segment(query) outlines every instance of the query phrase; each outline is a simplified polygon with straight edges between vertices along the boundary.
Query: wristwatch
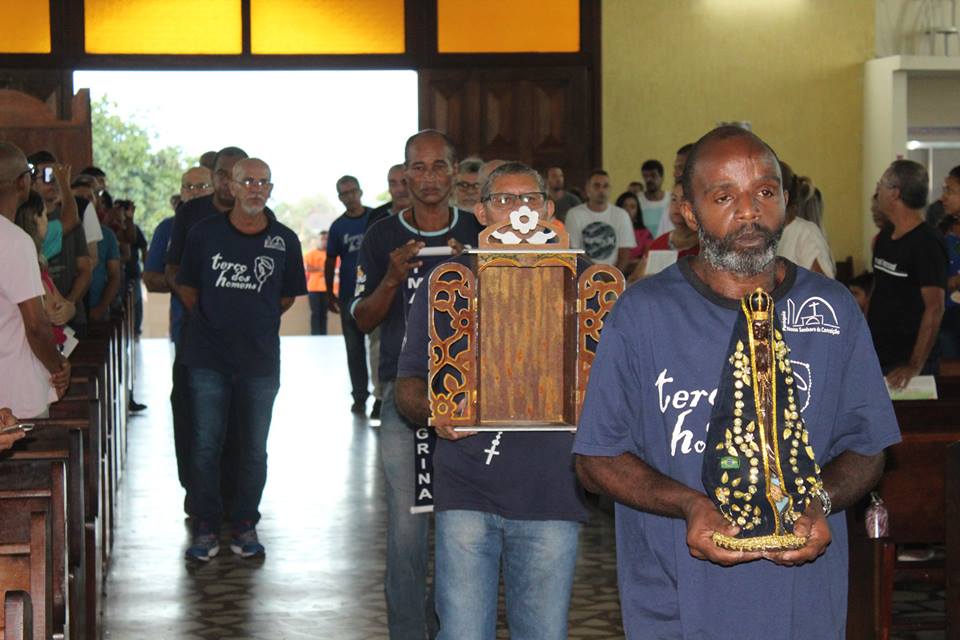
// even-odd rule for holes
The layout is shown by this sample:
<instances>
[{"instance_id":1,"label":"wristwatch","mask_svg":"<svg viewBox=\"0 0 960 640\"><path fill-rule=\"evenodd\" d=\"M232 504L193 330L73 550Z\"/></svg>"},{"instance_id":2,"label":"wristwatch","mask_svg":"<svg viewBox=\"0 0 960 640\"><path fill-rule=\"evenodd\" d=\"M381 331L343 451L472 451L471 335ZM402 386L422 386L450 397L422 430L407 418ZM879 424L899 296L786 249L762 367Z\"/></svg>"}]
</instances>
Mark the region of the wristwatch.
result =
<instances>
[{"instance_id":1,"label":"wristwatch","mask_svg":"<svg viewBox=\"0 0 960 640\"><path fill-rule=\"evenodd\" d=\"M832 502L828 493L822 486L820 486L810 494L820 500L825 517L830 515L832 508Z\"/></svg>"}]
</instances>

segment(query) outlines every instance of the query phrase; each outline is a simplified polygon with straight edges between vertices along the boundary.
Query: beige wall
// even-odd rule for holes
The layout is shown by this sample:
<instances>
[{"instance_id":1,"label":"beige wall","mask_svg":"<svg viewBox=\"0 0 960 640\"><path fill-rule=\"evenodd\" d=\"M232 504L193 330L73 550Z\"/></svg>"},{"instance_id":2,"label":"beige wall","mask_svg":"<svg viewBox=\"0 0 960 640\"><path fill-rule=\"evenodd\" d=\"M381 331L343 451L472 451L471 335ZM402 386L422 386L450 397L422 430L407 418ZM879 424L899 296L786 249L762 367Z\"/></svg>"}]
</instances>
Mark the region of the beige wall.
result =
<instances>
[{"instance_id":1,"label":"beige wall","mask_svg":"<svg viewBox=\"0 0 960 640\"><path fill-rule=\"evenodd\" d=\"M824 194L826 229L836 257L855 255L858 270L863 268L860 217L863 111L863 63L874 54L874 0L604 0L602 13L603 153L616 196L631 180L640 178L640 165L647 157L659 158L670 174L676 148L701 136L719 121L744 120L800 173L811 176Z\"/></svg>"}]
</instances>

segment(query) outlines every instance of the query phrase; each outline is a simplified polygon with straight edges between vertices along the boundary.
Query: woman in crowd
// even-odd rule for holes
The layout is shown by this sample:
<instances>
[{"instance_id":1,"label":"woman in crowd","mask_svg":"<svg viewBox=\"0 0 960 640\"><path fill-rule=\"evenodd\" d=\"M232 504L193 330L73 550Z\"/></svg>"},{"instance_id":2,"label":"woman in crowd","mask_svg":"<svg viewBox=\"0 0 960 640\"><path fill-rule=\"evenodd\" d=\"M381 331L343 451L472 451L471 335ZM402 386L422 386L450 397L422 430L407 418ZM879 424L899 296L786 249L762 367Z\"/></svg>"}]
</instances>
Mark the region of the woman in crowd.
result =
<instances>
[{"instance_id":1,"label":"woman in crowd","mask_svg":"<svg viewBox=\"0 0 960 640\"><path fill-rule=\"evenodd\" d=\"M627 268L627 275L632 274L642 262L653 240L653 234L644 226L642 211L638 197L633 193L628 191L618 196L615 205L627 211L632 223L637 246L631 250L629 262Z\"/></svg>"},{"instance_id":2,"label":"woman in crowd","mask_svg":"<svg viewBox=\"0 0 960 640\"><path fill-rule=\"evenodd\" d=\"M54 251L53 256L59 253L59 246L49 246L44 242L48 235L49 225L46 206L41 196L32 190L27 200L17 210L15 221L34 241L37 247L41 276L46 294L44 298L44 308L53 328L53 337L56 344L61 346L67 339L62 327L74 316L76 309L74 304L60 294L50 277L47 267L47 252Z\"/></svg>"},{"instance_id":3,"label":"woman in crowd","mask_svg":"<svg viewBox=\"0 0 960 640\"><path fill-rule=\"evenodd\" d=\"M784 189L787 193L786 222L777 250L777 254L804 268L823 274L831 278L835 277L835 266L832 255L823 233L818 225L797 215L801 211L815 212L818 207L815 197L815 189L809 178L798 177L786 163L781 162Z\"/></svg>"}]
</instances>

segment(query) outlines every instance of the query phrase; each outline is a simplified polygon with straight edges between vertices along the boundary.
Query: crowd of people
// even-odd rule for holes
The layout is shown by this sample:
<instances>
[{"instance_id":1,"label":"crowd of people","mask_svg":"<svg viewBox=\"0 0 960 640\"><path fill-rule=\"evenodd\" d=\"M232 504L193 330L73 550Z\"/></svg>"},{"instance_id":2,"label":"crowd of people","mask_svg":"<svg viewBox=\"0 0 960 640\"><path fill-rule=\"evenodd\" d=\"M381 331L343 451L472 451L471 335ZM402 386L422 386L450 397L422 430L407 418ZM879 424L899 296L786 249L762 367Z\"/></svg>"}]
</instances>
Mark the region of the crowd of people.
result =
<instances>
[{"instance_id":1,"label":"crowd of people","mask_svg":"<svg viewBox=\"0 0 960 640\"><path fill-rule=\"evenodd\" d=\"M391 201L374 209L364 205L359 179L345 174L335 184L344 211L304 254L298 237L266 206L273 187L270 166L233 145L205 155L183 174L171 215L158 225L148 245L135 220L135 203L110 197L106 173L91 166L76 176L46 150L26 155L11 143L0 146L0 408L4 425L43 415L70 383L69 344L116 309L124 292L132 289L137 327L141 320L140 279L150 292L171 293L170 336L175 345L171 399L177 467L193 532L185 557L204 563L218 554L225 521L232 551L243 558L266 553L256 531L267 473L267 441L280 377L279 320L299 296L309 297L312 335L326 335L328 312L340 316L354 413L377 417L388 512L385 588L390 638L490 638L495 635L499 578L504 578L508 621L514 638L565 638L580 526L588 518L584 489L612 496L617 502L618 568L625 629L630 637L704 634L716 624L741 625L737 612L713 596L721 590L762 591L791 610L792 626L769 637L840 637L846 607L822 585L846 585L846 549L829 541L845 539L842 511L876 484L886 448L900 437L883 384L899 388L960 354L960 167L952 169L943 186L943 217L932 225L926 218L929 178L922 164L898 159L880 176L874 198L875 238L871 273L840 285L824 227L824 199L811 178L798 174L756 135L735 127L722 127L677 150L670 185L662 163L651 158L640 165L640 177L611 203L611 175L601 168L589 172L582 191L566 186L563 167L547 167L542 174L521 162L458 157L453 140L429 129L412 135L386 177ZM428 423L426 295L415 295L433 267L475 245L484 225L505 223L522 204L567 231L572 247L583 250L581 269L594 262L616 266L630 284L604 328L578 432L466 432L438 427L435 466L435 580L429 589L430 516L414 513L416 428ZM737 533L700 491L700 455L726 344L742 296L759 287L787 305L779 321L794 356L807 366L807 405L815 407L821 423L811 426L826 493L797 522L812 542L798 551L762 555L723 551L710 542L711 532ZM0 431L0 447L9 448L23 433ZM772 616L763 627L783 629Z\"/></svg>"}]
</instances>

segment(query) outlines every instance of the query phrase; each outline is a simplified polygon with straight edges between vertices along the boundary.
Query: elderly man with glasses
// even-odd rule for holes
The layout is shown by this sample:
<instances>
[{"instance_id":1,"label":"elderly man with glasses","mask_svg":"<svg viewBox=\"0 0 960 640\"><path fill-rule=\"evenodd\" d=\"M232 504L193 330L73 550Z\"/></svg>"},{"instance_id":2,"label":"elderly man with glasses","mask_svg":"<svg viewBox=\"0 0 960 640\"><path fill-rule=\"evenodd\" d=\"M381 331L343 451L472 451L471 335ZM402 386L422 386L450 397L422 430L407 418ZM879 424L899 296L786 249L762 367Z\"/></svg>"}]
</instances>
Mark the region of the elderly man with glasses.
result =
<instances>
[{"instance_id":1,"label":"elderly man with glasses","mask_svg":"<svg viewBox=\"0 0 960 640\"><path fill-rule=\"evenodd\" d=\"M480 170L483 165L483 160L476 157L470 157L461 161L458 166L458 172L454 184L453 204L463 210L472 211L479 202L480 198L481 182Z\"/></svg>"},{"instance_id":2,"label":"elderly man with glasses","mask_svg":"<svg viewBox=\"0 0 960 640\"><path fill-rule=\"evenodd\" d=\"M267 442L274 400L279 388L280 358L280 318L306 290L300 243L295 233L264 211L272 189L270 167L260 159L242 159L233 166L230 190L235 201L228 215L211 217L197 224L189 233L177 278L179 294L191 316L190 328L183 338L182 361L187 368L194 423L190 445L188 497L194 519L193 543L185 553L188 559L206 562L219 551L219 527L225 511L220 494L220 467L228 421L238 444L229 462L236 470L234 493L226 515L232 527L231 551L243 558L265 554L255 529L260 517L258 508L267 477Z\"/></svg>"},{"instance_id":3,"label":"elderly man with glasses","mask_svg":"<svg viewBox=\"0 0 960 640\"><path fill-rule=\"evenodd\" d=\"M575 567L580 525L588 517L583 495L572 466L572 432L457 432L448 427L437 427L438 445L434 455L436 530L436 602L440 625L439 639L479 639L496 637L499 575L502 567L511 638L567 639L567 617ZM555 205L547 197L541 175L522 163L508 162L495 169L484 184L475 216L484 224L510 222L511 214L525 207L549 220ZM415 424L426 424L429 413L427 382L429 341L427 321L428 296L417 296L410 310L396 386L397 402L402 412Z\"/></svg>"}]
</instances>

